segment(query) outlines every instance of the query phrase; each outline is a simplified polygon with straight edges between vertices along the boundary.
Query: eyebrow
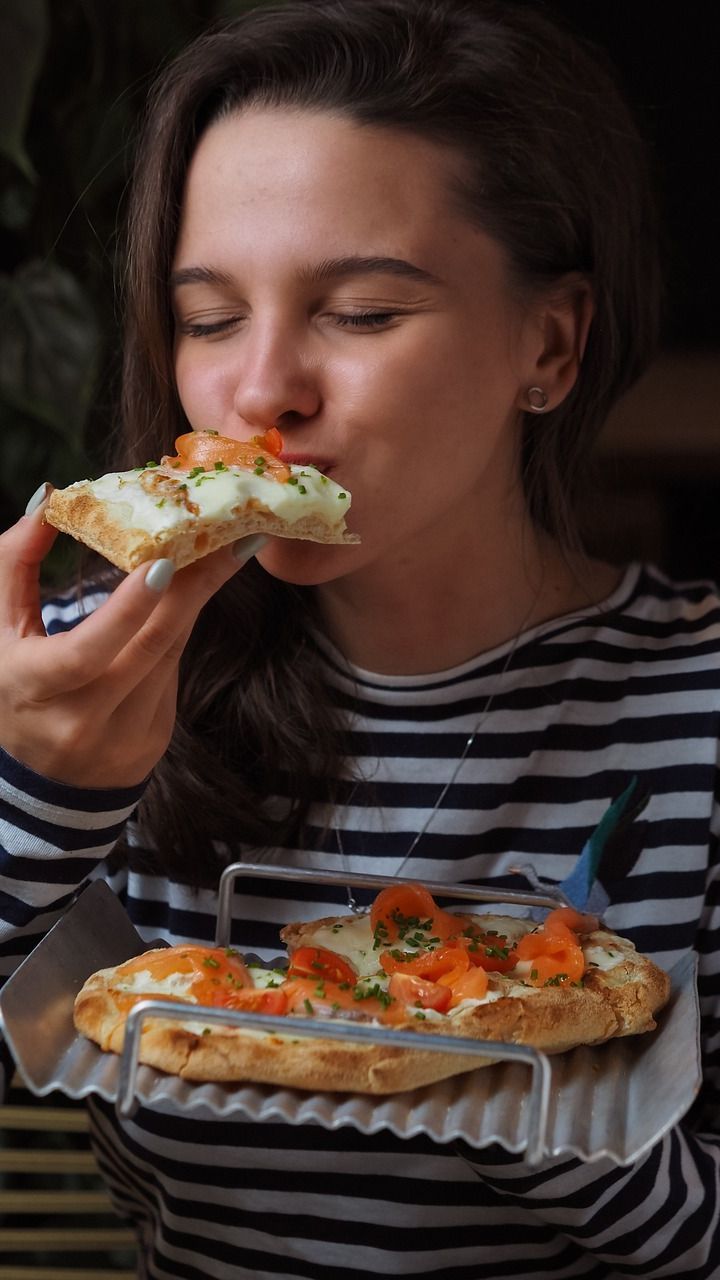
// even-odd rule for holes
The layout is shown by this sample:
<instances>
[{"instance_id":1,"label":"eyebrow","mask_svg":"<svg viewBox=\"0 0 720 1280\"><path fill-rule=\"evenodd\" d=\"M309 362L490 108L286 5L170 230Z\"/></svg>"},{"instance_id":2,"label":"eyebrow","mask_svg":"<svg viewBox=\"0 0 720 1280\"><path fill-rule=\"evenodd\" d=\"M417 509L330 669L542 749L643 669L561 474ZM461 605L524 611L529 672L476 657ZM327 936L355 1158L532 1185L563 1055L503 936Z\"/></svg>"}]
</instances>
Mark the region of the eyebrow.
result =
<instances>
[{"instance_id":1,"label":"eyebrow","mask_svg":"<svg viewBox=\"0 0 720 1280\"><path fill-rule=\"evenodd\" d=\"M403 259L383 256L348 256L324 260L318 264L301 272L302 278L312 283L318 283L333 279L339 279L354 275L376 275L387 274L428 284L438 285L442 283L439 278L427 271Z\"/></svg>"},{"instance_id":2,"label":"eyebrow","mask_svg":"<svg viewBox=\"0 0 720 1280\"><path fill-rule=\"evenodd\" d=\"M232 285L232 277L225 273L203 266L194 266L176 270L171 273L169 282L171 290L184 285L197 283L224 286Z\"/></svg>"},{"instance_id":3,"label":"eyebrow","mask_svg":"<svg viewBox=\"0 0 720 1280\"><path fill-rule=\"evenodd\" d=\"M404 259L384 256L364 256L354 255L324 260L317 264L302 268L299 274L302 282L313 284L346 278L355 275L390 275L436 286L442 284L440 278ZM192 266L175 270L170 276L170 288L176 288L190 284L204 284L224 286L233 284L232 276L207 266Z\"/></svg>"}]
</instances>

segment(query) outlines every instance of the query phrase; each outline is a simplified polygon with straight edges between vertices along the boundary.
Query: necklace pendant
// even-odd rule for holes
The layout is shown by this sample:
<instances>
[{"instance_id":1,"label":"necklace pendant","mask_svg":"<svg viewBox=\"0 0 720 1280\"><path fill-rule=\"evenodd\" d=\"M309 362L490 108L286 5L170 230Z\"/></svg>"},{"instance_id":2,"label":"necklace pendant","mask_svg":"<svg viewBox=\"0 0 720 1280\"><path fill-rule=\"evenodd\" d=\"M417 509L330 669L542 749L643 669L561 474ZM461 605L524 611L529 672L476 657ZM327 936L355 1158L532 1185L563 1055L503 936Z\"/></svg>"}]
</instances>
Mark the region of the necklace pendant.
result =
<instances>
[{"instance_id":1,"label":"necklace pendant","mask_svg":"<svg viewBox=\"0 0 720 1280\"><path fill-rule=\"evenodd\" d=\"M346 885L346 890L348 906L353 914L358 915L363 914L364 910L357 902L350 887Z\"/></svg>"}]
</instances>

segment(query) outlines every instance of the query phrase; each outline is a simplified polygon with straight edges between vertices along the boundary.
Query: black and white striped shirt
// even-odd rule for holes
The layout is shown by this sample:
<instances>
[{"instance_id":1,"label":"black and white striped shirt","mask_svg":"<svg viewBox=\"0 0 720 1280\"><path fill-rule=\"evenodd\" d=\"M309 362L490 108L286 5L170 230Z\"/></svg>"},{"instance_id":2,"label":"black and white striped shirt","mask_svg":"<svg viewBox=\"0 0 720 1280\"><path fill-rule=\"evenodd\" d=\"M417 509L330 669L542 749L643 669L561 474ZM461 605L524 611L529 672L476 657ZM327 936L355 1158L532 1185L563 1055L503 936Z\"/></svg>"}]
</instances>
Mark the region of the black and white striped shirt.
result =
<instances>
[{"instance_id":1,"label":"black and white striped shirt","mask_svg":"<svg viewBox=\"0 0 720 1280\"><path fill-rule=\"evenodd\" d=\"M352 669L331 649L326 650L328 682L349 719L351 752L341 803L327 826L321 784L299 847L276 849L265 860L299 866L527 888L523 873L549 884L564 880L607 806L636 777L648 803L604 859L599 873L609 900L605 920L668 968L689 948L698 950L705 1079L704 1104L631 1168L561 1156L533 1169L503 1150L357 1131L175 1114L168 1108L142 1109L119 1127L111 1105L90 1103L98 1157L119 1207L138 1228L145 1276L158 1280L375 1279L382 1275L431 1280L614 1280L623 1275L700 1279L720 1276L720 1136L710 1117L719 1115L720 955L716 782L720 713L720 598L708 584L676 585L652 569L633 566L606 605L543 624L509 645L435 676L387 677ZM0 961L6 974L42 937L86 878L105 875L104 860L139 799L139 791L86 792L43 779L5 756L0 787ZM126 871L107 877L146 939L213 941L217 897L158 877ZM343 890L256 879L238 883L232 941L248 950L274 957L282 923L344 912ZM49 631L73 624L77 606L61 599L47 609ZM448 791L409 860L403 861L449 780ZM477 723L480 730L455 777L456 763ZM254 850L238 849L235 856L257 862Z\"/></svg>"}]
</instances>

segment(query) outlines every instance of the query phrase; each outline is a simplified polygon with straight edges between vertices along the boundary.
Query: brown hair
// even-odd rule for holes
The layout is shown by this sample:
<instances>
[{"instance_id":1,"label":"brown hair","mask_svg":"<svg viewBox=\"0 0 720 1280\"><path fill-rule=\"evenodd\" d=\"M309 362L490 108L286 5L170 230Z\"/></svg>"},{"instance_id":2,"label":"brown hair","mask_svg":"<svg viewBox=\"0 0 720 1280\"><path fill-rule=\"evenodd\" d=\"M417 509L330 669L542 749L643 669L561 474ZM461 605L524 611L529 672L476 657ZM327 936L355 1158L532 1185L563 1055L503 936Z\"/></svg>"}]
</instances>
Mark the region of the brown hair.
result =
<instances>
[{"instance_id":1,"label":"brown hair","mask_svg":"<svg viewBox=\"0 0 720 1280\"><path fill-rule=\"evenodd\" d=\"M652 200L643 145L603 58L532 7L482 0L294 0L260 7L193 43L160 77L152 93L139 152L130 210L122 438L114 465L134 465L165 450L187 425L174 385L168 284L188 163L198 139L211 122L250 103L341 112L357 123L408 131L457 150L464 159L464 181L457 193L466 215L503 244L519 287L529 293L578 272L592 285L596 312L578 381L562 405L540 418L528 414L524 425L522 469L529 510L535 521L568 544L574 537L573 502L581 464L611 405L644 369L655 347L659 296ZM308 594L271 579L252 564L208 605L184 656L177 727L169 751L155 772L140 814L162 865L191 878L211 879L218 867L203 832L211 812L216 839L266 845L287 836L335 768L342 741L308 629ZM278 793L292 798L286 814L269 816L264 798ZM206 871L197 871L201 848Z\"/></svg>"}]
</instances>

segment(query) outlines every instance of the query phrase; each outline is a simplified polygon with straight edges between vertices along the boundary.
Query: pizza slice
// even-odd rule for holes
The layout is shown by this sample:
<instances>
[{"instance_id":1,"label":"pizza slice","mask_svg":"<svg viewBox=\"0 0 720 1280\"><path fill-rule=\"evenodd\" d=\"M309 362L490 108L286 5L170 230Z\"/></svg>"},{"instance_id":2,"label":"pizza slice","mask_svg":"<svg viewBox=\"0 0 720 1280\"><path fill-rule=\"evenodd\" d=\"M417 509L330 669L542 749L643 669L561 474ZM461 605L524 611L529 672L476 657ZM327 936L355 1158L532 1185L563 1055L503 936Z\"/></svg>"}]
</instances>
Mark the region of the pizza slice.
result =
<instances>
[{"instance_id":1,"label":"pizza slice","mask_svg":"<svg viewBox=\"0 0 720 1280\"><path fill-rule=\"evenodd\" d=\"M288 925L280 932L288 950L288 968L251 967L236 950L187 945L152 951L88 978L75 1002L75 1027L106 1050L121 1052L128 1009L144 997L198 1004L197 1018L181 1022L149 1017L141 1035L140 1061L193 1081L248 1081L305 1089L383 1094L407 1090L472 1069L492 1059L424 1050L423 1039L433 1033L528 1045L552 1054L654 1029L655 1015L669 997L669 977L629 942L602 927L597 919L563 908L551 912L541 925L518 917L452 912L439 908L423 886L404 883L381 891L369 913ZM343 1019L377 1028L377 1039L362 1043L293 1035L293 1022L310 1017L341 1024ZM203 1006L287 1016L288 1033L202 1023ZM417 1032L417 1050L382 1044L383 1027Z\"/></svg>"},{"instance_id":2,"label":"pizza slice","mask_svg":"<svg viewBox=\"0 0 720 1280\"><path fill-rule=\"evenodd\" d=\"M311 465L286 464L282 459L283 441L277 429L273 428L249 441L238 441L209 430L182 435L175 443L177 453L133 470L105 474L97 480L83 480L52 493L44 513L46 521L97 551L126 573L147 560L167 556L179 568L236 539L259 532L276 536L333 544L356 544L360 539L346 530L345 517L352 501L349 492Z\"/></svg>"}]
</instances>

